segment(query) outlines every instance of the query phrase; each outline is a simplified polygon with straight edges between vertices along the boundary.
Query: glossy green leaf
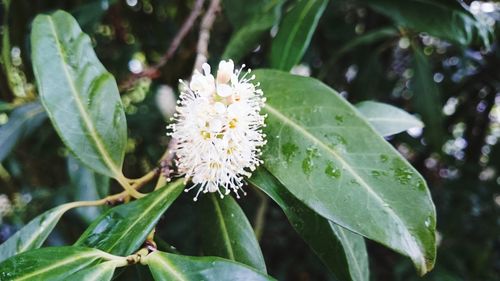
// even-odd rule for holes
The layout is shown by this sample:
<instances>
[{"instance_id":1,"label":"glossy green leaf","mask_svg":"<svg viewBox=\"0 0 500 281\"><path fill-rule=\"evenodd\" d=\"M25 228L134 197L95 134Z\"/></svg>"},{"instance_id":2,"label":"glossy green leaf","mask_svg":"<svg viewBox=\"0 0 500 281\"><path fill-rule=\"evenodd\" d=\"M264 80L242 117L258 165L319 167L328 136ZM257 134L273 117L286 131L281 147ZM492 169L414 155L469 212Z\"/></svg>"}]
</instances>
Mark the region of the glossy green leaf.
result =
<instances>
[{"instance_id":1,"label":"glossy green leaf","mask_svg":"<svg viewBox=\"0 0 500 281\"><path fill-rule=\"evenodd\" d=\"M145 262L149 267L156 281L162 281L166 280L173 281L197 281L201 280L208 281L245 281L250 280L254 281L267 280L275 280L245 265L221 258L213 257L193 257L170 254L157 251L147 256Z\"/></svg>"},{"instance_id":2,"label":"glossy green leaf","mask_svg":"<svg viewBox=\"0 0 500 281\"><path fill-rule=\"evenodd\" d=\"M40 103L34 102L19 107L12 111L6 124L0 126L0 162L2 162L10 153L23 137L26 137L42 124L46 117L44 110Z\"/></svg>"},{"instance_id":3,"label":"glossy green leaf","mask_svg":"<svg viewBox=\"0 0 500 281\"><path fill-rule=\"evenodd\" d=\"M329 87L314 79L271 70L257 70L255 74L267 99L263 112L268 114L266 132L268 142L264 149L263 156L266 168L296 197L320 215L352 231L379 242L411 258L421 275L432 269L435 258L435 210L426 183L420 174L360 116L356 109ZM331 120L328 124L323 120Z\"/></svg>"},{"instance_id":4,"label":"glossy green leaf","mask_svg":"<svg viewBox=\"0 0 500 281\"><path fill-rule=\"evenodd\" d=\"M111 74L107 72L96 56L90 38L82 32L75 19L69 14L61 10L50 15L40 15L35 18L31 36L33 67L42 102L53 124L66 146L85 164L97 172L112 177L120 177L127 136L126 122L123 107L115 80Z\"/></svg>"},{"instance_id":5,"label":"glossy green leaf","mask_svg":"<svg viewBox=\"0 0 500 281\"><path fill-rule=\"evenodd\" d=\"M104 262L84 269L78 272L71 276L71 281L107 281L112 280L114 272L116 268L116 261L107 261L109 262Z\"/></svg>"},{"instance_id":6,"label":"glossy green leaf","mask_svg":"<svg viewBox=\"0 0 500 281\"><path fill-rule=\"evenodd\" d=\"M70 188L69 192L71 196L72 201L89 201L98 200L107 196L109 192L109 186L110 182L109 177L95 173L86 167L78 160L73 157L69 156L67 158L67 165L70 182ZM105 209L105 207L100 206L80 208L75 210L85 222L90 223L96 219Z\"/></svg>"},{"instance_id":7,"label":"glossy green leaf","mask_svg":"<svg viewBox=\"0 0 500 281\"><path fill-rule=\"evenodd\" d=\"M443 127L444 129L441 96L439 88L437 84L433 79L433 73L427 57L425 55L419 48L415 47L413 49L414 53L413 64L414 73L410 83L410 89L413 94L412 99L413 99L416 112L422 116L423 121L426 125L426 130L424 131L424 135L434 147L439 148L442 146Z\"/></svg>"},{"instance_id":8,"label":"glossy green leaf","mask_svg":"<svg viewBox=\"0 0 500 281\"><path fill-rule=\"evenodd\" d=\"M250 183L261 189L268 195L281 207L291 224L304 240L331 271L337 280L350 281L365 281L369 280L368 256L366 250L364 239L360 236L327 220L313 211L296 198L263 167L255 172L249 180Z\"/></svg>"},{"instance_id":9,"label":"glossy green leaf","mask_svg":"<svg viewBox=\"0 0 500 281\"><path fill-rule=\"evenodd\" d=\"M271 67L282 70L289 71L295 65L299 63L308 47L310 43L313 34L316 29L318 22L328 3L328 0L298 0L294 7L285 15L280 25L279 31L273 41L271 51Z\"/></svg>"},{"instance_id":10,"label":"glossy green leaf","mask_svg":"<svg viewBox=\"0 0 500 281\"><path fill-rule=\"evenodd\" d=\"M69 209L68 205L61 205L43 213L35 218L13 235L6 241L0 245L0 261L1 261L18 254L30 250L38 248L42 245L57 223L63 214Z\"/></svg>"},{"instance_id":11,"label":"glossy green leaf","mask_svg":"<svg viewBox=\"0 0 500 281\"><path fill-rule=\"evenodd\" d=\"M233 34L223 53L222 58L227 59L231 59L236 62L237 62L249 52L256 47L260 40L271 28L275 24L279 18L281 6L283 2L282 0L274 0L270 1L267 1L252 15L247 18L244 24L238 27Z\"/></svg>"},{"instance_id":12,"label":"glossy green leaf","mask_svg":"<svg viewBox=\"0 0 500 281\"><path fill-rule=\"evenodd\" d=\"M213 256L217 256L232 260L245 264L266 273L266 266L263 256L251 225L248 220L245 214L232 196L226 196L223 200L212 194L204 197L201 203L199 216L201 221L201 229L203 229L203 251L205 255Z\"/></svg>"},{"instance_id":13,"label":"glossy green leaf","mask_svg":"<svg viewBox=\"0 0 500 281\"><path fill-rule=\"evenodd\" d=\"M129 255L139 248L143 243L162 215L168 207L172 204L182 191L184 187L183 180L177 180L176 182L169 184L146 196L133 202L115 207L102 214L94 223L93 222L74 245L81 246L96 248L115 255Z\"/></svg>"},{"instance_id":14,"label":"glossy green leaf","mask_svg":"<svg viewBox=\"0 0 500 281\"><path fill-rule=\"evenodd\" d=\"M85 279L73 279L74 274L105 257L105 253L99 250L79 247L49 247L30 251L16 256L0 263L0 280L11 281L22 281L45 280L55 281L76 280L87 280Z\"/></svg>"},{"instance_id":15,"label":"glossy green leaf","mask_svg":"<svg viewBox=\"0 0 500 281\"><path fill-rule=\"evenodd\" d=\"M412 128L425 126L421 121L412 115L398 108L388 104L370 101L367 101L356 104L357 109L376 130L381 136L388 136L400 133Z\"/></svg>"},{"instance_id":16,"label":"glossy green leaf","mask_svg":"<svg viewBox=\"0 0 500 281\"><path fill-rule=\"evenodd\" d=\"M489 26L483 21L478 19L461 5L456 1L447 1L448 3L430 0L409 0L405 1L393 0L363 0L369 5L379 12L393 19L399 25L409 28L458 43L462 45L468 45L477 38L486 46L491 45L491 37L492 33Z\"/></svg>"}]
</instances>

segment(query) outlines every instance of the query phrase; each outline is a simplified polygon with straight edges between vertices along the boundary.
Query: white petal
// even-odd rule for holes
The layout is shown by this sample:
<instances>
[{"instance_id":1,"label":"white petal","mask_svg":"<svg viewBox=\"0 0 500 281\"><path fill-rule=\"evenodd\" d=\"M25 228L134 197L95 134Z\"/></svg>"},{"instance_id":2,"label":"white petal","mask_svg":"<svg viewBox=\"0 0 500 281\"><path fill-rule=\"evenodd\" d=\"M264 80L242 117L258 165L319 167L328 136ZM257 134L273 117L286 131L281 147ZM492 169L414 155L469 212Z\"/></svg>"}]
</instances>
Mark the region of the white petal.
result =
<instances>
[{"instance_id":1,"label":"white petal","mask_svg":"<svg viewBox=\"0 0 500 281\"><path fill-rule=\"evenodd\" d=\"M226 109L226 107L223 103L219 102L216 102L214 105L215 110L218 114L222 114L225 113Z\"/></svg>"},{"instance_id":2,"label":"white petal","mask_svg":"<svg viewBox=\"0 0 500 281\"><path fill-rule=\"evenodd\" d=\"M205 75L210 75L211 69L210 65L206 63L205 62L202 66L202 68L204 72Z\"/></svg>"},{"instance_id":3,"label":"white petal","mask_svg":"<svg viewBox=\"0 0 500 281\"><path fill-rule=\"evenodd\" d=\"M228 85L224 84L220 84L218 85L217 86L217 92L219 96L223 97L227 97L231 96L233 92L232 88Z\"/></svg>"},{"instance_id":4,"label":"white petal","mask_svg":"<svg viewBox=\"0 0 500 281\"><path fill-rule=\"evenodd\" d=\"M210 121L210 131L215 132L220 132L222 130L223 126L223 122L219 119L214 119Z\"/></svg>"},{"instance_id":5,"label":"white petal","mask_svg":"<svg viewBox=\"0 0 500 281\"><path fill-rule=\"evenodd\" d=\"M219 63L219 67L217 73L217 82L223 84L227 83L229 82L234 71L234 63L231 59L227 61L222 61Z\"/></svg>"}]
</instances>

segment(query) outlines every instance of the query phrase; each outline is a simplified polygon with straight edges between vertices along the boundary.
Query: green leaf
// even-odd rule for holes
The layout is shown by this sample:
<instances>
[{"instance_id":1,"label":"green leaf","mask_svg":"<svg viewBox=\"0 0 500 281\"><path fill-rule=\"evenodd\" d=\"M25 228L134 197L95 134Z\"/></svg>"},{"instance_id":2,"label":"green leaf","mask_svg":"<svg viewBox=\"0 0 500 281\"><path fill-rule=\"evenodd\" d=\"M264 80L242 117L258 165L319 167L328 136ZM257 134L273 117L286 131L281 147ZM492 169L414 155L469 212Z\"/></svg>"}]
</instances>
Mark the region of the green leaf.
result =
<instances>
[{"instance_id":1,"label":"green leaf","mask_svg":"<svg viewBox=\"0 0 500 281\"><path fill-rule=\"evenodd\" d=\"M393 19L398 25L412 29L455 42L464 45L468 45L476 39L480 39L485 46L490 46L492 33L491 28L484 22L477 18L456 1L447 1L448 3L430 0L409 0L405 1L393 0L363 0L369 5L377 11Z\"/></svg>"},{"instance_id":2,"label":"green leaf","mask_svg":"<svg viewBox=\"0 0 500 281\"><path fill-rule=\"evenodd\" d=\"M419 273L423 274L432 269L435 258L435 209L425 182L421 175L361 117L357 110L334 91L319 81L311 78L297 76L278 71L266 70L257 70L255 74L267 99L264 112L268 114L266 131L268 143L263 152L265 166L292 194L320 215L352 231L379 242L411 258Z\"/></svg>"},{"instance_id":3,"label":"green leaf","mask_svg":"<svg viewBox=\"0 0 500 281\"><path fill-rule=\"evenodd\" d=\"M243 281L250 280L254 281L267 280L275 280L245 265L228 260L215 257L193 257L170 254L157 251L147 256L145 262L149 267L156 281L164 280L175 281L197 281L201 280L208 281Z\"/></svg>"},{"instance_id":4,"label":"green leaf","mask_svg":"<svg viewBox=\"0 0 500 281\"><path fill-rule=\"evenodd\" d=\"M240 0L222 0L222 4L224 12L232 26L237 30L245 25L249 20L257 15L262 12L262 7L269 3L269 0L255 0L247 3L246 2L244 6Z\"/></svg>"},{"instance_id":5,"label":"green leaf","mask_svg":"<svg viewBox=\"0 0 500 281\"><path fill-rule=\"evenodd\" d=\"M283 0L273 0L271 1L266 1L266 3L260 6L259 10L245 21L246 22L236 29L231 38L222 56L223 59L231 59L236 62L237 62L249 52L256 47L260 40L264 37L265 33L269 31L274 24L278 21ZM240 5L241 6L247 6L245 5Z\"/></svg>"},{"instance_id":6,"label":"green leaf","mask_svg":"<svg viewBox=\"0 0 500 281\"><path fill-rule=\"evenodd\" d=\"M426 129L424 132L430 143L432 145L436 148L440 148L443 141L443 130L444 126L443 121L441 95L438 85L434 82L432 69L426 56L418 47L414 46L413 49L414 53L413 64L414 73L410 83L410 89L413 94L412 98L414 102L415 109L422 117L423 121L426 125Z\"/></svg>"},{"instance_id":7,"label":"green leaf","mask_svg":"<svg viewBox=\"0 0 500 281\"><path fill-rule=\"evenodd\" d=\"M375 129L382 136L390 136L407 130L411 128L420 127L420 128L424 126L422 122L412 115L398 108L388 104L370 101L367 101L356 104L356 108Z\"/></svg>"},{"instance_id":8,"label":"green leaf","mask_svg":"<svg viewBox=\"0 0 500 281\"><path fill-rule=\"evenodd\" d=\"M61 217L69 208L68 204L62 205L49 210L38 216L22 228L1 245L0 246L0 261L1 261L18 254L29 250L38 248L42 245L57 223Z\"/></svg>"},{"instance_id":9,"label":"green leaf","mask_svg":"<svg viewBox=\"0 0 500 281\"><path fill-rule=\"evenodd\" d=\"M124 112L115 80L111 74L107 72L96 56L90 38L82 32L75 19L69 13L58 11L50 15L40 15L35 18L31 35L33 66L36 79L42 102L53 124L66 146L85 164L97 172L112 177L123 177L121 170L127 137L127 130Z\"/></svg>"},{"instance_id":10,"label":"green leaf","mask_svg":"<svg viewBox=\"0 0 500 281\"><path fill-rule=\"evenodd\" d=\"M232 196L226 196L223 200L212 194L202 199L200 208L201 229L203 229L203 250L205 255L217 256L236 261L245 264L265 273L266 269L265 262L261 251L253 230L246 216L238 204Z\"/></svg>"},{"instance_id":11,"label":"green leaf","mask_svg":"<svg viewBox=\"0 0 500 281\"><path fill-rule=\"evenodd\" d=\"M77 281L78 279L73 279L74 274L90 265L107 256L104 252L94 249L78 247L49 247L30 251L19 255L0 263L0 280L18 281L45 280L56 281L73 280ZM88 279L80 279L82 281Z\"/></svg>"},{"instance_id":12,"label":"green leaf","mask_svg":"<svg viewBox=\"0 0 500 281\"><path fill-rule=\"evenodd\" d=\"M92 0L90 1L85 1L88 3L78 5L71 13L76 19L84 31L91 33L94 29L101 20L105 13L108 11L109 7L117 2L117 0Z\"/></svg>"},{"instance_id":13,"label":"green leaf","mask_svg":"<svg viewBox=\"0 0 500 281\"><path fill-rule=\"evenodd\" d=\"M2 162L10 153L19 142L25 137L29 135L37 128L41 125L46 118L46 115L42 106L38 102L34 102L19 107L11 112L8 122L0 127L0 162Z\"/></svg>"},{"instance_id":14,"label":"green leaf","mask_svg":"<svg viewBox=\"0 0 500 281\"><path fill-rule=\"evenodd\" d=\"M291 224L304 240L325 264L331 271L337 280L350 281L365 281L369 280L368 256L366 250L364 239L360 236L327 220L313 211L296 198L264 168L261 168L255 172L248 181L262 190L267 194L281 207Z\"/></svg>"},{"instance_id":15,"label":"green leaf","mask_svg":"<svg viewBox=\"0 0 500 281\"><path fill-rule=\"evenodd\" d=\"M278 32L272 44L271 53L271 67L278 69L288 71L295 65L299 63L308 47L319 20L325 9L329 0L299 0L291 10L284 16Z\"/></svg>"},{"instance_id":16,"label":"green leaf","mask_svg":"<svg viewBox=\"0 0 500 281\"><path fill-rule=\"evenodd\" d=\"M109 191L109 177L95 173L89 169L83 166L81 162L73 157L69 156L67 158L67 167L71 185L70 192L72 201L92 201L101 199L108 195ZM89 207L76 209L76 211L82 218L85 222L90 223L96 219L106 208L99 206L94 207Z\"/></svg>"},{"instance_id":17,"label":"green leaf","mask_svg":"<svg viewBox=\"0 0 500 281\"><path fill-rule=\"evenodd\" d=\"M107 261L109 262L100 263L82 270L71 276L71 281L107 281L112 280L114 272L116 268L116 261Z\"/></svg>"},{"instance_id":18,"label":"green leaf","mask_svg":"<svg viewBox=\"0 0 500 281\"><path fill-rule=\"evenodd\" d=\"M115 255L129 255L141 246L164 212L175 200L183 190L183 180L181 179L158 190L142 198L127 204L121 205L110 209L99 217L94 223L93 222L74 245L81 246L96 248Z\"/></svg>"}]
</instances>

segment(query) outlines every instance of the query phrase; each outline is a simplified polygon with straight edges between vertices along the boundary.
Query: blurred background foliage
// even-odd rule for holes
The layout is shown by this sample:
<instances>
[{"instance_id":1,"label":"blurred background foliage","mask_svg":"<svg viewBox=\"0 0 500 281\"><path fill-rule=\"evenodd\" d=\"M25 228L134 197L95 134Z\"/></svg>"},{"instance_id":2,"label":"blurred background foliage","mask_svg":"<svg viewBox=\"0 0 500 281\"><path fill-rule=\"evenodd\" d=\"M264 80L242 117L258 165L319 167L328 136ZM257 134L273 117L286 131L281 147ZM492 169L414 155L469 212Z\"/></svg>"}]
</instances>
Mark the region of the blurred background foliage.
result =
<instances>
[{"instance_id":1,"label":"blurred background foliage","mask_svg":"<svg viewBox=\"0 0 500 281\"><path fill-rule=\"evenodd\" d=\"M500 280L500 116L500 54L497 25L500 18L500 4L493 2L441 0L363 0L353 1L331 0L327 5L308 46L301 62L291 72L320 78L354 104L364 100L376 100L392 104L418 115L426 124L424 130L412 130L388 139L424 176L428 181L438 214L438 255L436 267L423 280ZM195 1L165 0L65 0L51 1L3 0L0 12L2 27L0 90L0 242L4 241L25 223L42 211L61 203L77 200L92 200L120 189L115 183L88 170L68 154L37 101L30 59L30 23L37 14L62 9L72 13L85 31L91 35L99 58L120 84L129 130L128 152L124 169L128 177L139 177L156 166L168 143L165 127L175 108L177 80L190 77L195 57L200 18L196 21L176 52L162 67L148 71L162 59L175 35L195 5ZM231 57L253 68L270 67L273 63L273 47L279 37L280 20L293 11L295 1L262 0L256 1L225 0L212 28L208 61L214 63L222 57ZM265 221L261 242L269 273L280 280L332 280L327 269L293 230L279 207L251 191L240 203L251 221L264 207ZM197 256L202 235L196 227L202 219L191 196L182 196L164 216L157 230L165 242L158 246ZM368 243L372 280L419 280L408 260L375 243ZM49 246L73 243L100 210L91 208L66 214L48 241ZM151 280L146 270L131 267L118 280Z\"/></svg>"}]
</instances>

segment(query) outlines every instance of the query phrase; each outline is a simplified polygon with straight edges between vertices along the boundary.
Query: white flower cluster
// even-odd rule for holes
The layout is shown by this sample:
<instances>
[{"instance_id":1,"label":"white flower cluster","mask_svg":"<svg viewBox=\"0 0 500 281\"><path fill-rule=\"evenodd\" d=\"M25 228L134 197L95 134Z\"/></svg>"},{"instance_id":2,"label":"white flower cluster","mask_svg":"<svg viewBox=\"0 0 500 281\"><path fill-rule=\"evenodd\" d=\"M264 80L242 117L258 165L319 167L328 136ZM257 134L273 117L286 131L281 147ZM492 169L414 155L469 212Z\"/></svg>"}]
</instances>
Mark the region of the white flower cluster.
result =
<instances>
[{"instance_id":1,"label":"white flower cluster","mask_svg":"<svg viewBox=\"0 0 500 281\"><path fill-rule=\"evenodd\" d=\"M242 74L243 65L239 70L235 70L233 60L220 62L216 77L211 74L211 70L208 64L202 65L203 73L196 71L188 86L181 81L185 88L181 92L179 104L174 118L175 122L167 127L172 131L168 134L177 141L175 152L177 157L176 165L180 174L185 176L186 182L190 179L194 185L185 191L198 187L198 191L194 199L196 201L199 193L219 192L221 198L234 190L237 198L243 185L243 176L249 177L254 169L264 161L259 159L261 152L260 147L266 143L265 136L262 132L265 116L259 114L265 101L262 90L252 83L256 76L250 76L251 69Z\"/></svg>"}]
</instances>

